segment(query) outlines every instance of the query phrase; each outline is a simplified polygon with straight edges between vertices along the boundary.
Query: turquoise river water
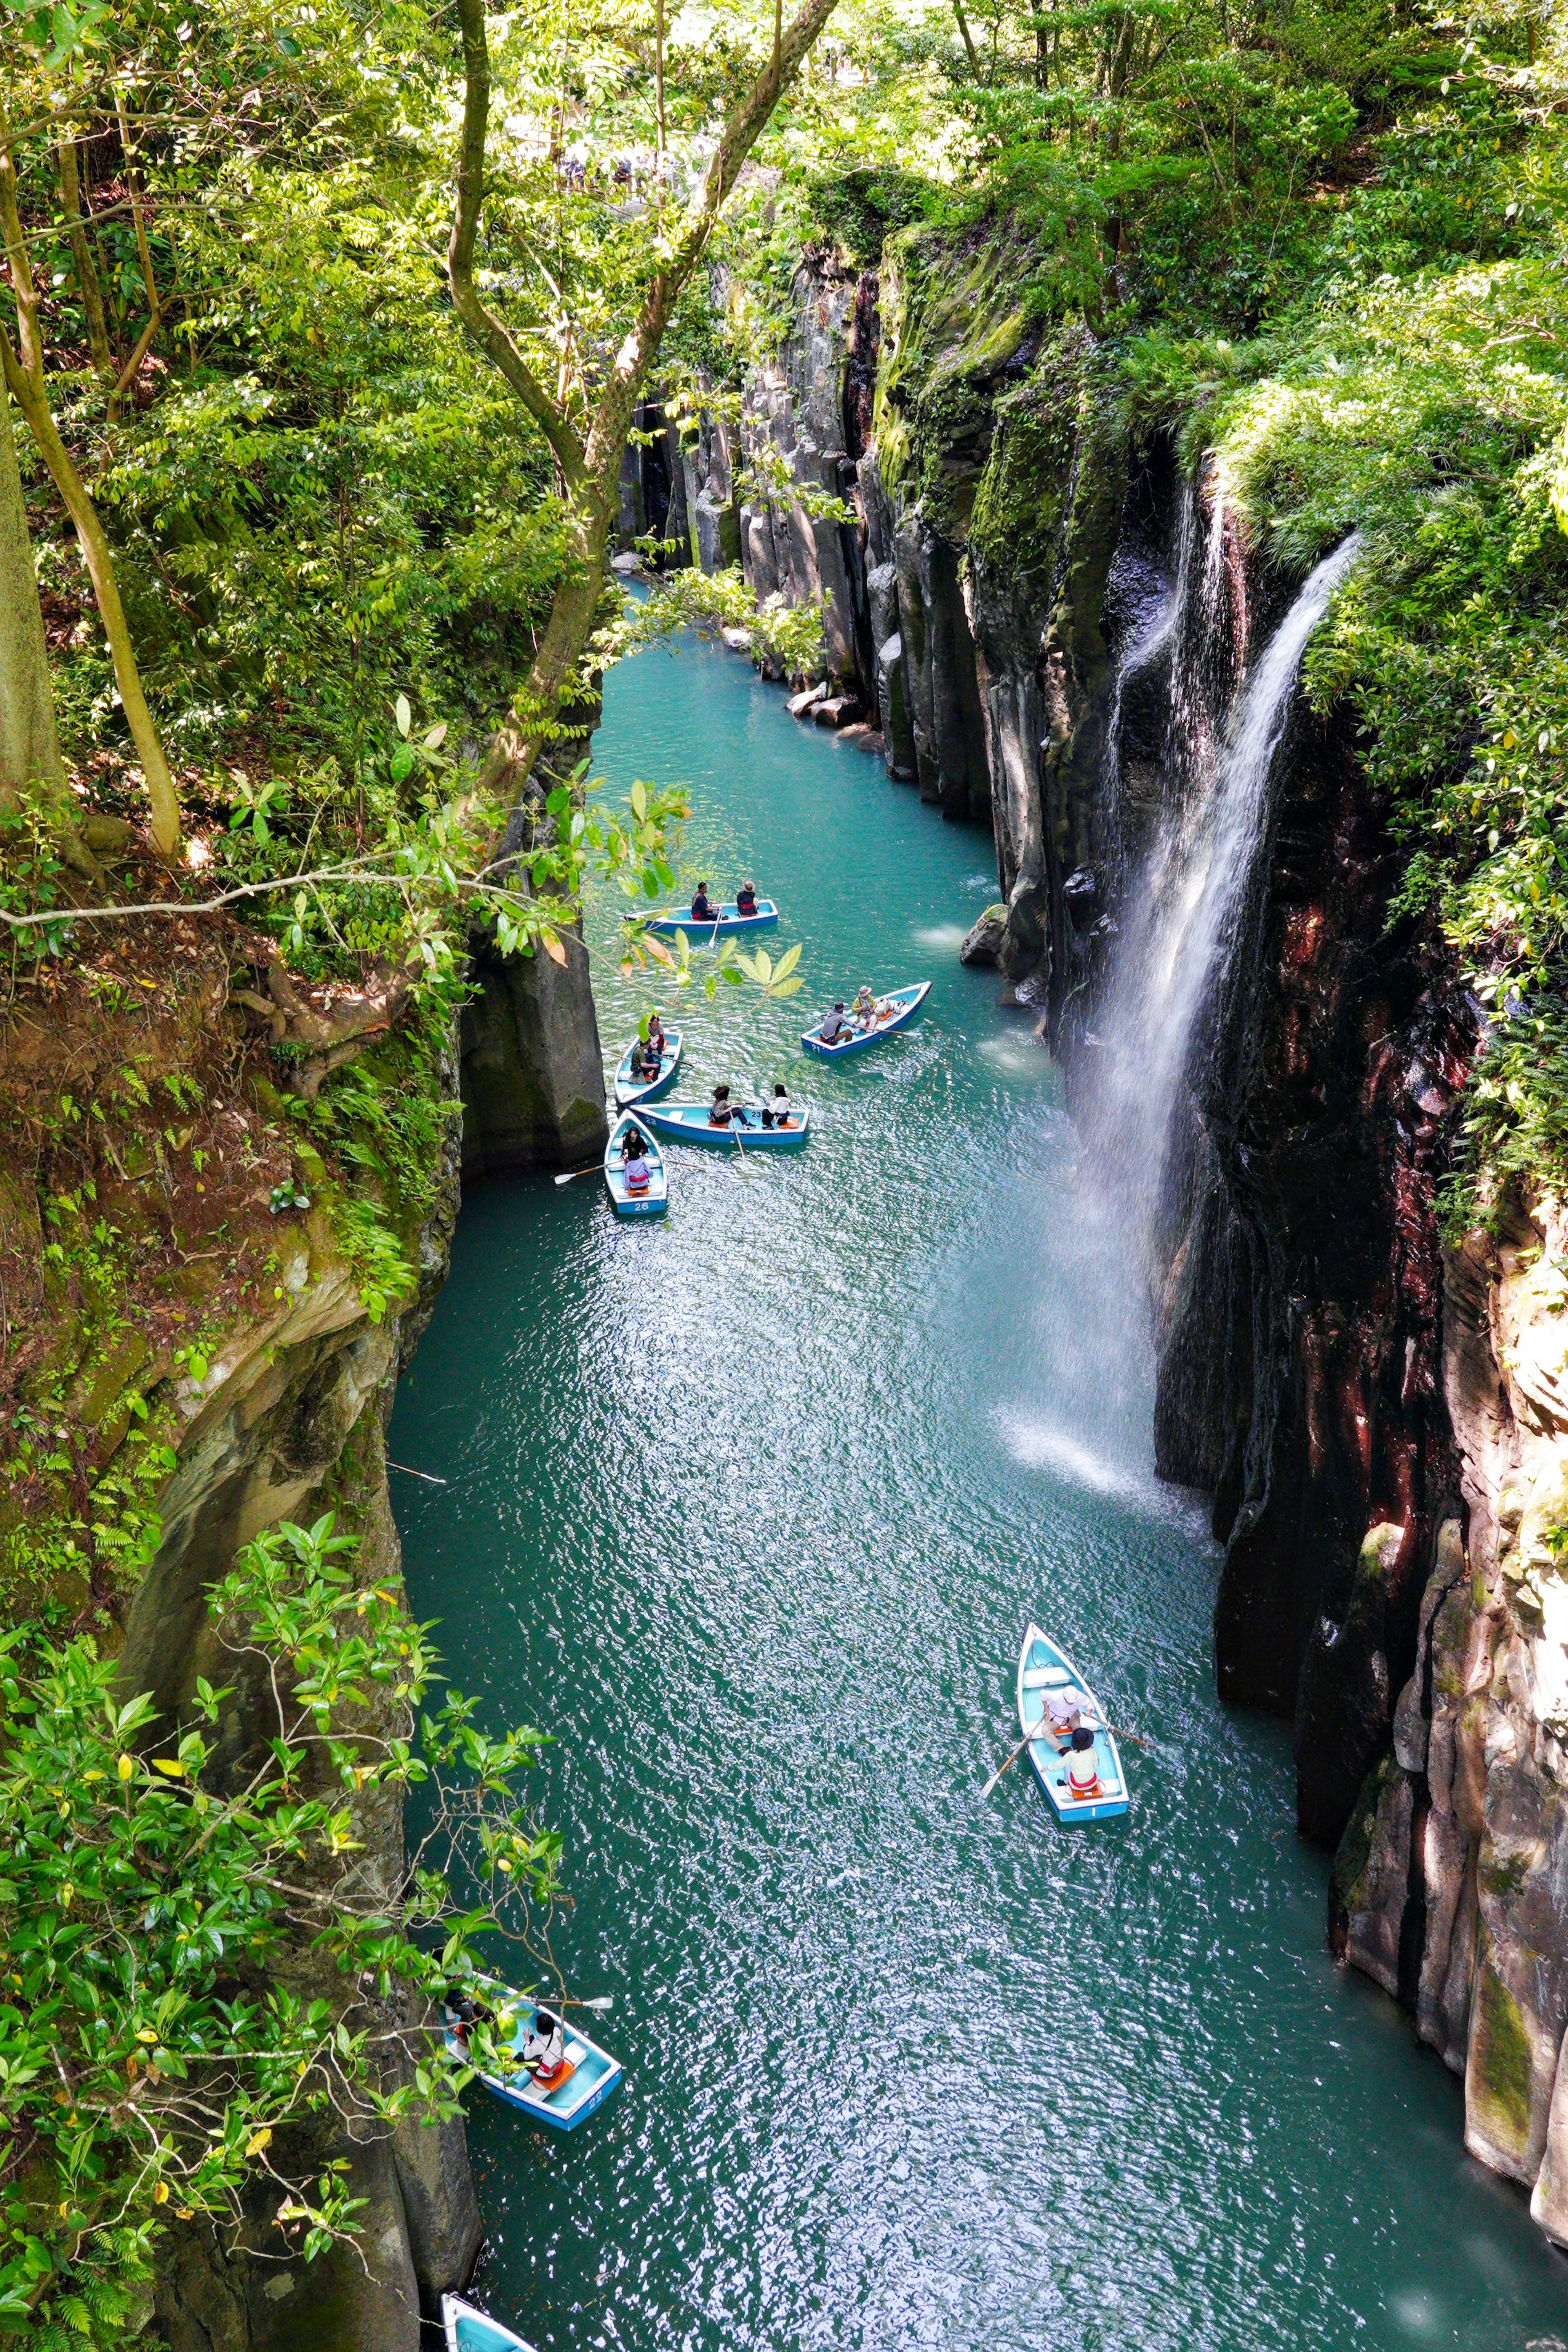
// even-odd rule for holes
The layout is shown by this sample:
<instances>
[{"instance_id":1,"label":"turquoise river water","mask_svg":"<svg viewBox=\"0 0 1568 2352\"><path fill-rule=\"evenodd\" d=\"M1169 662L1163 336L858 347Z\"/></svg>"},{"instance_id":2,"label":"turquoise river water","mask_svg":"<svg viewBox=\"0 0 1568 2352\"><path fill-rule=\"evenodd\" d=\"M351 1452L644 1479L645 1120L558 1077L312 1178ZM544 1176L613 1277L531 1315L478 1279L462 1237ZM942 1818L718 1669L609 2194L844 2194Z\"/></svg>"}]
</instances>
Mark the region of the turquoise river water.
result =
<instances>
[{"instance_id":1,"label":"turquoise river water","mask_svg":"<svg viewBox=\"0 0 1568 2352\"><path fill-rule=\"evenodd\" d=\"M782 1075L820 1123L805 1153L763 1164L678 1151L664 1223L617 1227L597 1181L493 1182L464 1203L450 1278L396 1403L391 1454L447 1486L395 1478L411 1601L492 1726L529 1719L557 1735L539 1779L542 1811L563 1831L573 1905L553 1939L574 1990L616 1998L601 2036L628 2068L616 2098L574 2136L550 2137L476 2093L470 2138L492 2242L478 2293L538 2346L657 2352L1216 2352L1443 2346L1495 2352L1568 2344L1568 2269L1532 2231L1522 2199L1463 2156L1459 2090L1390 2004L1324 1951L1326 1862L1294 1837L1289 1730L1215 1704L1209 1631L1217 1559L1200 1506L1152 1475L1148 1370L1130 1297L1125 1235L1102 1219L1028 1015L998 1010L995 975L962 970L956 943L995 887L986 840L944 824L862 750L793 722L742 658L689 643L614 670L595 762L613 800L638 775L692 787L686 864L730 894L743 870L778 898L808 986L789 1004L687 992L685 1096L724 1076L746 1091ZM1014 1663L1028 1613L1058 1633L1117 1719L1160 1743L1124 1750L1135 1804L1125 1822L1064 1833L1021 1764L982 1803L980 1784L1013 1739ZM846 1069L811 1064L797 1047L803 1016L836 992L931 978L923 1024ZM647 992L616 972L608 902L590 924L605 1055L616 1059Z\"/></svg>"}]
</instances>

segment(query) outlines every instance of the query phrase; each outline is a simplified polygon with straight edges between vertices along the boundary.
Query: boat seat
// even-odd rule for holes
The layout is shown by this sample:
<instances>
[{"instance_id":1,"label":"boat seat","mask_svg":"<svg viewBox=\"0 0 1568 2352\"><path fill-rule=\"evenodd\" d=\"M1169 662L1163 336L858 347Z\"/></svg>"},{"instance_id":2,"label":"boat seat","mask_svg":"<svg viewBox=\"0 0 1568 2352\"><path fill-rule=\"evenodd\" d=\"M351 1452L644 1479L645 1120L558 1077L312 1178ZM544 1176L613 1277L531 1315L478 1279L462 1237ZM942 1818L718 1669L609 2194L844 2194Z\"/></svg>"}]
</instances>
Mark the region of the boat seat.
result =
<instances>
[{"instance_id":1,"label":"boat seat","mask_svg":"<svg viewBox=\"0 0 1568 2352\"><path fill-rule=\"evenodd\" d=\"M1026 1669L1023 1677L1023 1688L1026 1691L1064 1687L1072 1679L1064 1668L1058 1667Z\"/></svg>"}]
</instances>

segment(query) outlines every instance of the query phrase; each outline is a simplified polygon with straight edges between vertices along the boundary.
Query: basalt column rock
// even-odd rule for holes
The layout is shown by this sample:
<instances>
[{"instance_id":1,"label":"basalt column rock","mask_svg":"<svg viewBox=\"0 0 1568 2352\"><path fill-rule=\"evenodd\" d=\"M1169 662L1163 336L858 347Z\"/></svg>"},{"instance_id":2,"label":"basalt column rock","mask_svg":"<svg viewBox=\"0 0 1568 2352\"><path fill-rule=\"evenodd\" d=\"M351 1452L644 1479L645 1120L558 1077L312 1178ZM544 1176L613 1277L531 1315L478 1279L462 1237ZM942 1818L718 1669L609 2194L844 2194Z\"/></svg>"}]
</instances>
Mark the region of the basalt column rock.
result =
<instances>
[{"instance_id":1,"label":"basalt column rock","mask_svg":"<svg viewBox=\"0 0 1568 2352\"><path fill-rule=\"evenodd\" d=\"M474 989L459 1017L463 1180L575 1165L602 1152L608 1135L602 1058L586 949L580 922L560 932L561 961L540 946L532 956L502 954L489 926L477 923L469 936L469 974ZM521 852L541 810L537 793L513 811L500 844L502 856ZM578 706L565 715L574 725L591 724L597 717L597 704Z\"/></svg>"},{"instance_id":2,"label":"basalt column rock","mask_svg":"<svg viewBox=\"0 0 1568 2352\"><path fill-rule=\"evenodd\" d=\"M776 355L750 376L745 388L741 441L752 468L753 490L740 510L740 546L744 576L759 599L780 593L793 605L822 600L825 671L870 706L876 688L861 543L865 523L858 511L857 454L847 444L847 416L858 432L859 404L845 397L847 362L856 336L874 331L875 289L866 290L860 273L819 252L805 257L793 281L796 320ZM828 499L850 502L853 519L847 526L821 509ZM875 368L869 349L859 352L859 369Z\"/></svg>"},{"instance_id":3,"label":"basalt column rock","mask_svg":"<svg viewBox=\"0 0 1568 2352\"><path fill-rule=\"evenodd\" d=\"M531 957L500 954L489 932L477 933L470 943L470 972L476 990L461 1014L462 1161L465 1182L487 1175L574 1166L602 1151L608 1134L601 1050L585 946L577 929L561 935L567 961L559 965L541 950Z\"/></svg>"},{"instance_id":4,"label":"basalt column rock","mask_svg":"<svg viewBox=\"0 0 1568 2352\"><path fill-rule=\"evenodd\" d=\"M1322 1843L1338 1841L1363 1776L1389 1738L1394 1701L1414 1664L1420 1601L1438 1521L1453 1510L1458 1486L1441 1390L1441 1265L1432 1195L1447 1167L1449 1120L1472 1038L1447 950L1408 920L1391 931L1385 913L1399 866L1345 731L1298 715L1275 767L1276 807L1240 935L1257 943L1219 974L1204 1056L1191 1068L1171 1150L1178 1179L1160 1333L1155 1451L1162 1474L1214 1490L1215 1534L1228 1545L1215 1615L1220 1696L1295 1717L1300 1827Z\"/></svg>"},{"instance_id":5,"label":"basalt column rock","mask_svg":"<svg viewBox=\"0 0 1568 2352\"><path fill-rule=\"evenodd\" d=\"M1564 1321L1568 1315L1568 1230L1559 1203L1523 1191L1503 1202L1495 1236L1477 1230L1447 1255L1444 1305L1444 1381L1460 1465L1463 1513L1444 1523L1423 1601L1415 1664L1394 1708L1393 1751L1368 1781L1335 1861L1332 1922L1335 1948L1394 1992L1414 2014L1418 2032L1466 2081L1466 2146L1485 2163L1530 2188L1533 2218L1558 2243L1568 2243L1568 1591L1562 1535L1568 1523L1568 1371L1564 1371Z\"/></svg>"}]
</instances>

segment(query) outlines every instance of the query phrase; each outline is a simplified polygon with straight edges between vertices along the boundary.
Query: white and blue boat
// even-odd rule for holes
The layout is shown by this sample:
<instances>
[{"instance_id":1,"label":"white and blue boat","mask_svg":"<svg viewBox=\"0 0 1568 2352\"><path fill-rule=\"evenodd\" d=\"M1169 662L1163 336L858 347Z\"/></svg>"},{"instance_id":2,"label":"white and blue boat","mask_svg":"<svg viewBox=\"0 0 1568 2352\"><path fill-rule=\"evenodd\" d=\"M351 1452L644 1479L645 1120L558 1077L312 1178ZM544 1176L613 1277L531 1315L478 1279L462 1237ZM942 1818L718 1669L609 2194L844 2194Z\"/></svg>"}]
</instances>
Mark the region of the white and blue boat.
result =
<instances>
[{"instance_id":1,"label":"white and blue boat","mask_svg":"<svg viewBox=\"0 0 1568 2352\"><path fill-rule=\"evenodd\" d=\"M657 1076L649 1080L638 1080L632 1076L632 1047L628 1047L616 1071L614 1090L617 1108L627 1108L637 1103L657 1100L666 1095L674 1080L682 1055L682 1037L679 1029L668 1033Z\"/></svg>"},{"instance_id":2,"label":"white and blue boat","mask_svg":"<svg viewBox=\"0 0 1568 2352\"><path fill-rule=\"evenodd\" d=\"M716 918L697 919L679 909L667 909L649 916L627 915L624 920L655 935L668 937L683 931L700 942L720 938L747 935L776 927L779 918L775 902L768 898L758 898L755 915L742 916L735 902L720 903Z\"/></svg>"},{"instance_id":3,"label":"white and blue boat","mask_svg":"<svg viewBox=\"0 0 1568 2352\"><path fill-rule=\"evenodd\" d=\"M763 1126L760 1108L735 1106L728 1126L716 1126L710 1122L709 1106L699 1103L668 1103L645 1108L637 1114L642 1124L668 1141L722 1150L740 1150L744 1155L755 1150L791 1150L804 1148L810 1131L810 1109L791 1108L788 1126Z\"/></svg>"},{"instance_id":4,"label":"white and blue boat","mask_svg":"<svg viewBox=\"0 0 1568 2352\"><path fill-rule=\"evenodd\" d=\"M441 2297L441 2317L446 2352L532 2352L532 2348L519 2334L455 2294L444 2294Z\"/></svg>"},{"instance_id":5,"label":"white and blue boat","mask_svg":"<svg viewBox=\"0 0 1568 2352\"><path fill-rule=\"evenodd\" d=\"M1017 1671L1017 1706L1021 1736L1029 1737L1028 1754L1033 1769L1058 1822L1075 1826L1127 1814L1130 1801L1119 1748L1092 1691L1059 1646L1031 1621L1025 1634ZM1095 1786L1084 1795L1075 1796L1069 1787L1067 1740L1059 1742L1046 1726L1046 1690L1072 1688L1083 1696L1082 1713L1095 1724Z\"/></svg>"},{"instance_id":6,"label":"white and blue boat","mask_svg":"<svg viewBox=\"0 0 1568 2352\"><path fill-rule=\"evenodd\" d=\"M801 1044L807 1050L832 1060L864 1050L912 1021L930 991L930 982L903 986L874 1000L875 1021L868 1028L849 1025L833 1044L823 1041L820 1023L802 1034Z\"/></svg>"},{"instance_id":7,"label":"white and blue boat","mask_svg":"<svg viewBox=\"0 0 1568 2352\"><path fill-rule=\"evenodd\" d=\"M645 1112L625 1112L611 1129L604 1158L605 1180L616 1216L645 1219L664 1214L668 1207L668 1177L663 1158L651 1133L651 1123ZM647 1189L639 1194L631 1192L621 1154L623 1140L634 1124L643 1135L649 1174Z\"/></svg>"},{"instance_id":8,"label":"white and blue boat","mask_svg":"<svg viewBox=\"0 0 1568 2352\"><path fill-rule=\"evenodd\" d=\"M563 2062L554 2080L542 2086L519 2063L515 2071L496 2074L477 2067L477 2077L497 2099L563 2132L575 2129L603 2104L622 2078L623 2067L581 2031L571 2027L564 2031ZM537 2005L530 1997L497 1983L476 1979L473 1989L494 2007L491 2034L499 2048L520 2053L537 2015ZM463 2064L472 2063L455 2013L448 2008L444 2011L444 2039L448 2053Z\"/></svg>"}]
</instances>

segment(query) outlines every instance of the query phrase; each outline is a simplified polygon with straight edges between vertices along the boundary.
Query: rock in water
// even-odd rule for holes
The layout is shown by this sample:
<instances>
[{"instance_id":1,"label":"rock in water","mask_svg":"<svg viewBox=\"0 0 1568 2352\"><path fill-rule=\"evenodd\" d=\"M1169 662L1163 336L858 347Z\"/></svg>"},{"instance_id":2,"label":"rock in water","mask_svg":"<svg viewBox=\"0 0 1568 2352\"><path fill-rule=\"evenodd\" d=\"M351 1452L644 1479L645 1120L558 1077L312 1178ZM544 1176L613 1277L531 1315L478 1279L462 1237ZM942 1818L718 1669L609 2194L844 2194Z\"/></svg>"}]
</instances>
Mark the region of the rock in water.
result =
<instances>
[{"instance_id":1,"label":"rock in water","mask_svg":"<svg viewBox=\"0 0 1568 2352\"><path fill-rule=\"evenodd\" d=\"M966 935L959 950L960 961L966 965L994 966L997 963L1006 927L1007 908L1005 903L996 903L987 908Z\"/></svg>"}]
</instances>

